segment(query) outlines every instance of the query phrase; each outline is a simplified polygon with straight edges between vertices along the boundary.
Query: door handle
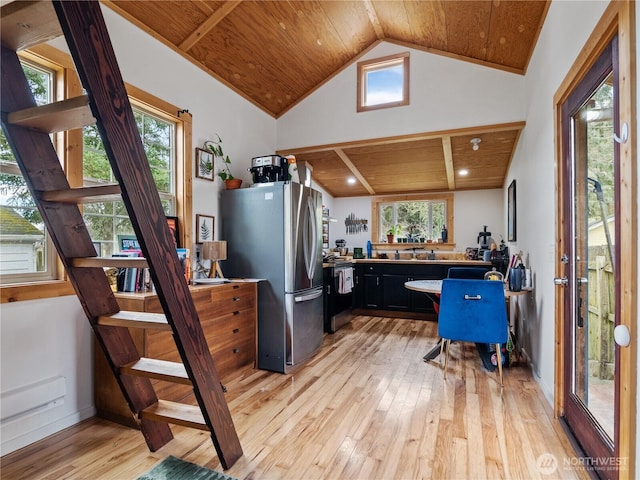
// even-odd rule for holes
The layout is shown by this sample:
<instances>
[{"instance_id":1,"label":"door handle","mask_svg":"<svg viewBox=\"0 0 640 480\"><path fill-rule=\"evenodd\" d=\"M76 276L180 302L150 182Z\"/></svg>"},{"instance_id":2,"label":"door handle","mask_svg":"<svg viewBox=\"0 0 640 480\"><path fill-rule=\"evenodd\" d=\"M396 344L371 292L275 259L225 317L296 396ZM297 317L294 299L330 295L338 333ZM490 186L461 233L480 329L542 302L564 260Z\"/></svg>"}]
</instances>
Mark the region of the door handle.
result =
<instances>
[{"instance_id":1,"label":"door handle","mask_svg":"<svg viewBox=\"0 0 640 480\"><path fill-rule=\"evenodd\" d=\"M566 277L555 277L554 279L554 283L555 285L559 285L565 287L568 285L568 278Z\"/></svg>"},{"instance_id":2,"label":"door handle","mask_svg":"<svg viewBox=\"0 0 640 480\"><path fill-rule=\"evenodd\" d=\"M617 345L622 346L620 347L625 347L629 346L631 338L629 330L626 325L617 325L614 329L614 339Z\"/></svg>"}]
</instances>

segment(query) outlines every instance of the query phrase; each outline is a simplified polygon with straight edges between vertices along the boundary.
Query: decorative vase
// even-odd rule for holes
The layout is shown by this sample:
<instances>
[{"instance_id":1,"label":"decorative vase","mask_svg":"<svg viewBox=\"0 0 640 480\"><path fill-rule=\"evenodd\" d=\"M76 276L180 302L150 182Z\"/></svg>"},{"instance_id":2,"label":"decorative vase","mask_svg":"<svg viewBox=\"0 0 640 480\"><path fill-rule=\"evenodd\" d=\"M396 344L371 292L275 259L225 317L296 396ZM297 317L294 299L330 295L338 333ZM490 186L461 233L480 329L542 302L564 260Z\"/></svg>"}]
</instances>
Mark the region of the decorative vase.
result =
<instances>
[{"instance_id":1,"label":"decorative vase","mask_svg":"<svg viewBox=\"0 0 640 480\"><path fill-rule=\"evenodd\" d=\"M390 234L388 234L387 237L387 243L394 243L394 235Z\"/></svg>"},{"instance_id":2,"label":"decorative vase","mask_svg":"<svg viewBox=\"0 0 640 480\"><path fill-rule=\"evenodd\" d=\"M235 179L229 179L225 180L226 189L230 190L231 189L236 189L240 188L242 183L242 179L238 179L234 178Z\"/></svg>"}]
</instances>

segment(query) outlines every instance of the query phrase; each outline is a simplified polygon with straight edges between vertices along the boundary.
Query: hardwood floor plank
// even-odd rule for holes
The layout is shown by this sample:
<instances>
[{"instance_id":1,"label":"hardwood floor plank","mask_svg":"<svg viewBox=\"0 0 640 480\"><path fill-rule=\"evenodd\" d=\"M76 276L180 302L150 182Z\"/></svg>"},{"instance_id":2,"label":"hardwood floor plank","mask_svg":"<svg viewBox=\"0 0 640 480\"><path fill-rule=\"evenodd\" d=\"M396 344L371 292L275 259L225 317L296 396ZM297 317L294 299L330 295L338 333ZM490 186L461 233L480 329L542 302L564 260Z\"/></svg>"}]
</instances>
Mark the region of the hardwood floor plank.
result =
<instances>
[{"instance_id":1,"label":"hardwood floor plank","mask_svg":"<svg viewBox=\"0 0 640 480\"><path fill-rule=\"evenodd\" d=\"M440 360L424 362L421 357L435 344L436 323L428 321L359 316L333 335L326 335L320 351L307 364L286 375L247 368L222 381L228 389L226 397L245 454L225 473L241 480L335 480L356 480L486 478L550 478L538 472L536 460L543 453L552 453L562 465L562 459L575 456L546 399L526 366L505 368L505 388L500 390L495 373L485 371L472 344L454 344L446 381ZM149 452L140 432L95 417L0 459L3 477L17 480L50 479L134 479L170 455L222 472L208 433L181 427L172 427L175 439L154 453ZM584 471L562 469L557 472L557 478L589 478Z\"/></svg>"}]
</instances>

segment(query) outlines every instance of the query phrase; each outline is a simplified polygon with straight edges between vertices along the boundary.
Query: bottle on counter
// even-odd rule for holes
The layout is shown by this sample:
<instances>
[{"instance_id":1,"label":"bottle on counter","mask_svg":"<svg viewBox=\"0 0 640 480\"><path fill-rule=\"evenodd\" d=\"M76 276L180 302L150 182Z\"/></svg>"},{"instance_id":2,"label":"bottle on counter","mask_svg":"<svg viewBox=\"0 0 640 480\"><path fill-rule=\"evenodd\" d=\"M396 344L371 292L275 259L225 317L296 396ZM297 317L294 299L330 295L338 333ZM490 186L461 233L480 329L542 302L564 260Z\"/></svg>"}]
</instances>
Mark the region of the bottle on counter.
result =
<instances>
[{"instance_id":1,"label":"bottle on counter","mask_svg":"<svg viewBox=\"0 0 640 480\"><path fill-rule=\"evenodd\" d=\"M442 229L441 234L442 241L443 243L447 243L448 237L448 233L446 225L444 225Z\"/></svg>"},{"instance_id":2,"label":"bottle on counter","mask_svg":"<svg viewBox=\"0 0 640 480\"><path fill-rule=\"evenodd\" d=\"M395 251L395 257L394 255L395 260L399 260L400 256L400 255L398 250Z\"/></svg>"},{"instance_id":3,"label":"bottle on counter","mask_svg":"<svg viewBox=\"0 0 640 480\"><path fill-rule=\"evenodd\" d=\"M367 258L371 259L372 257L372 245L371 241L367 241L367 247L366 245L367 253Z\"/></svg>"}]
</instances>

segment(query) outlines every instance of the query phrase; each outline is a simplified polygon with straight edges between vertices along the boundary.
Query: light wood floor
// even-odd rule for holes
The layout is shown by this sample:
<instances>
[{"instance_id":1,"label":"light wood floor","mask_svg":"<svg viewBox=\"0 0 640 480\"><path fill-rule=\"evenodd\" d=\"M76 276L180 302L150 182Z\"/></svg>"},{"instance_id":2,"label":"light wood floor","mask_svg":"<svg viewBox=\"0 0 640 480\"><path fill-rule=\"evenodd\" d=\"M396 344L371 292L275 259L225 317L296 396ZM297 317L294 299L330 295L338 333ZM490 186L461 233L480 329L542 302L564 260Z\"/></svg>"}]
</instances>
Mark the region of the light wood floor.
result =
<instances>
[{"instance_id":1,"label":"light wood floor","mask_svg":"<svg viewBox=\"0 0 640 480\"><path fill-rule=\"evenodd\" d=\"M321 350L307 365L288 375L249 369L227 382L227 398L245 455L226 473L239 479L485 479L588 478L585 472L563 466L563 460L575 457L528 367L516 366L505 370L505 387L501 392L495 374L484 370L473 345L454 344L446 381L439 360L426 363L421 359L436 337L435 322L360 316L336 334L326 336ZM135 479L170 454L222 472L208 433L174 426L175 439L155 453L149 452L139 432L95 417L1 459L1 479ZM558 462L557 471L548 472L550 457ZM540 455L546 462L538 466Z\"/></svg>"}]
</instances>

